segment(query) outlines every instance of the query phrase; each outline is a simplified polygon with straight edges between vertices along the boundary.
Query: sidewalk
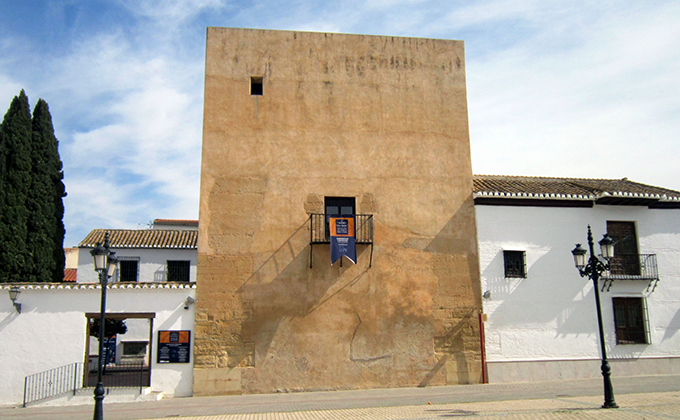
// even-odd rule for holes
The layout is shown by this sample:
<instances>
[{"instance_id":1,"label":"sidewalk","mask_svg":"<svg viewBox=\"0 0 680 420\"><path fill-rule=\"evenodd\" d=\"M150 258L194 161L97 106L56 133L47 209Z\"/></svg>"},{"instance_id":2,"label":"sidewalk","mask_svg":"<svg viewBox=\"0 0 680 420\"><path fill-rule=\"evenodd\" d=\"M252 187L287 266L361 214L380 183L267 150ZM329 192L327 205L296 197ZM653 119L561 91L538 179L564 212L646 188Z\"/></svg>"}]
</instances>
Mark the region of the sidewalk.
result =
<instances>
[{"instance_id":1,"label":"sidewalk","mask_svg":"<svg viewBox=\"0 0 680 420\"><path fill-rule=\"evenodd\" d=\"M304 393L182 398L140 403L104 404L104 418L110 420L147 419L238 420L275 420L396 419L441 419L453 417L473 417L477 419L647 419L680 419L680 376L662 375L613 379L615 398L621 408L605 410L599 408L603 401L603 388L601 379L533 383L468 385L422 388L406 388ZM92 418L94 405L65 407L0 408L0 419L75 420Z\"/></svg>"}]
</instances>

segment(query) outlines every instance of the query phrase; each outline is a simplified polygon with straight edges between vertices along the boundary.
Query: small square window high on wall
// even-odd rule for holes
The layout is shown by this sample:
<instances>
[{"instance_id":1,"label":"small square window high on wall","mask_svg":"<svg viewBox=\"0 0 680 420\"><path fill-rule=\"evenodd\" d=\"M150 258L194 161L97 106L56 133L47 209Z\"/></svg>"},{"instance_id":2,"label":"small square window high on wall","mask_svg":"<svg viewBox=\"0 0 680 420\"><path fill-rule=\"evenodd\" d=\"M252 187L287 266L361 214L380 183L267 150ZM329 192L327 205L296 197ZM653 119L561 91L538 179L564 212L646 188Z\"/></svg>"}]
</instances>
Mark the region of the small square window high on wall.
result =
<instances>
[{"instance_id":1,"label":"small square window high on wall","mask_svg":"<svg viewBox=\"0 0 680 420\"><path fill-rule=\"evenodd\" d=\"M505 278L526 278L526 272L525 251L520 251L504 250L503 252L505 273Z\"/></svg>"},{"instance_id":2,"label":"small square window high on wall","mask_svg":"<svg viewBox=\"0 0 680 420\"><path fill-rule=\"evenodd\" d=\"M262 96L263 94L263 77L252 76L251 79L251 95L258 96Z\"/></svg>"}]
</instances>

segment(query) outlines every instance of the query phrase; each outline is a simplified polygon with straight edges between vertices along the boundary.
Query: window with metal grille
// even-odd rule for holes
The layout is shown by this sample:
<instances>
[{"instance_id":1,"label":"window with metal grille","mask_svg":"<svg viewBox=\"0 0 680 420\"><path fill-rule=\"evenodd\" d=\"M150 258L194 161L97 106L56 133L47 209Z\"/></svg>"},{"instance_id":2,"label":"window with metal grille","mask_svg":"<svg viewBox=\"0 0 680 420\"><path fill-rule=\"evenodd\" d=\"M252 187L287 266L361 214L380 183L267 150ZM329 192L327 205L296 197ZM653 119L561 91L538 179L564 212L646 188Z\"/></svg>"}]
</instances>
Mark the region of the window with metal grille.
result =
<instances>
[{"instance_id":1,"label":"window with metal grille","mask_svg":"<svg viewBox=\"0 0 680 420\"><path fill-rule=\"evenodd\" d=\"M505 278L526 278L525 251L512 251L504 250L503 252L505 272Z\"/></svg>"},{"instance_id":2,"label":"window with metal grille","mask_svg":"<svg viewBox=\"0 0 680 420\"><path fill-rule=\"evenodd\" d=\"M188 282L190 279L190 261L186 261L178 260L174 261L169 259L167 262L167 281L176 282Z\"/></svg>"},{"instance_id":3,"label":"window with metal grille","mask_svg":"<svg viewBox=\"0 0 680 420\"><path fill-rule=\"evenodd\" d=\"M648 344L649 342L646 330L645 318L646 314L643 298L633 297L612 297L614 312L616 339L617 344Z\"/></svg>"},{"instance_id":4,"label":"window with metal grille","mask_svg":"<svg viewBox=\"0 0 680 420\"><path fill-rule=\"evenodd\" d=\"M118 270L118 278L120 282L138 282L139 262L139 257L119 257Z\"/></svg>"}]
</instances>

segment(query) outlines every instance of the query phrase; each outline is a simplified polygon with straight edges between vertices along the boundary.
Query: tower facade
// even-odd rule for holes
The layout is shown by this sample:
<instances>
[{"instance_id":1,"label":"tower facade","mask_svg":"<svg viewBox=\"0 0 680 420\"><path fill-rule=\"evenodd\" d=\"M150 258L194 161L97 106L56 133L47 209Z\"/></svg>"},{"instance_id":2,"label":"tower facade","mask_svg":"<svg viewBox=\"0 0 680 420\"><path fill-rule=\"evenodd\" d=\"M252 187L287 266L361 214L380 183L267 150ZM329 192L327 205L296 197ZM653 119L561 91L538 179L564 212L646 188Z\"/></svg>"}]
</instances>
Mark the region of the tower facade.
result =
<instances>
[{"instance_id":1,"label":"tower facade","mask_svg":"<svg viewBox=\"0 0 680 420\"><path fill-rule=\"evenodd\" d=\"M223 28L208 28L207 39L195 340L194 395L480 383L482 360L479 317L481 306L469 142L463 41ZM356 214L357 262L330 263L326 213Z\"/></svg>"}]
</instances>

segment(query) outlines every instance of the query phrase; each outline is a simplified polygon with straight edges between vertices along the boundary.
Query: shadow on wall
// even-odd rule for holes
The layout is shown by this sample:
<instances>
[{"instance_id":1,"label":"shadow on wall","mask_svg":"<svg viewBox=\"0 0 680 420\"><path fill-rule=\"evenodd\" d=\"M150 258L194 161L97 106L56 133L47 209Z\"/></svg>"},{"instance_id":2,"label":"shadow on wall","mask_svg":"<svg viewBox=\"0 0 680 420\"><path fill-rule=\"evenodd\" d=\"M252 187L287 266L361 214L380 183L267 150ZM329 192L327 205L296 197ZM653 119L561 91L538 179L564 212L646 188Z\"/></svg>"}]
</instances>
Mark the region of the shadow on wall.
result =
<instances>
[{"instance_id":1,"label":"shadow on wall","mask_svg":"<svg viewBox=\"0 0 680 420\"><path fill-rule=\"evenodd\" d=\"M316 260L327 257L330 264L329 245L315 245L314 250L314 269L309 268L310 249L308 223L308 219L275 251L261 263L238 291L243 293L244 300L252 304L252 316L243 323L242 337L243 343L255 343L255 354L263 355L267 353L281 322L286 319L305 316L318 308L344 289L357 283L366 272L367 268L326 297L330 288L350 269L356 270L355 266L346 260L342 268L337 261L331 268ZM367 247L357 247L357 258L366 251Z\"/></svg>"},{"instance_id":2,"label":"shadow on wall","mask_svg":"<svg viewBox=\"0 0 680 420\"><path fill-rule=\"evenodd\" d=\"M480 308L479 269L475 246L474 209L471 196L434 236L413 236L402 244L389 242L377 247L373 268L368 271L368 255L359 255L357 264L330 265L329 245L314 245L314 269L309 268L309 232L305 221L273 252L254 256L254 271L237 292L251 308L241 331L241 342L254 346L257 366L267 354L267 361L260 366L266 374L277 371L286 388L305 389L311 386L321 389L331 383L347 386L384 386L388 383L408 386L447 383L444 366L456 367L455 380L460 383L479 382L476 364L480 356L479 322L477 316ZM376 222L376 237L392 238L403 233L402 226L389 226ZM270 375L262 389L278 389L277 380ZM307 366L319 366L318 377L309 378ZM336 378L326 368L330 364L339 370ZM357 247L358 254L371 251L367 247ZM436 352L432 342L439 335L436 347L443 352ZM276 336L283 329L288 335ZM294 323L285 322L298 317ZM249 375L260 375L257 370Z\"/></svg>"},{"instance_id":3,"label":"shadow on wall","mask_svg":"<svg viewBox=\"0 0 680 420\"><path fill-rule=\"evenodd\" d=\"M167 273L164 267L159 267L154 273L154 281L157 282L165 282L167 279Z\"/></svg>"},{"instance_id":4,"label":"shadow on wall","mask_svg":"<svg viewBox=\"0 0 680 420\"><path fill-rule=\"evenodd\" d=\"M0 322L0 332L10 324L12 323L14 319L16 319L19 315L14 309L12 306L10 313L1 321Z\"/></svg>"},{"instance_id":5,"label":"shadow on wall","mask_svg":"<svg viewBox=\"0 0 680 420\"><path fill-rule=\"evenodd\" d=\"M177 322L179 320L192 313L192 311L184 309L184 303L182 300L177 307L168 318L155 328L157 330L167 330L173 327ZM185 328L184 323L180 322L179 328ZM193 318L189 321L193 322Z\"/></svg>"},{"instance_id":6,"label":"shadow on wall","mask_svg":"<svg viewBox=\"0 0 680 420\"><path fill-rule=\"evenodd\" d=\"M670 321L666 329L663 337L662 342L673 337L677 332L680 328L680 310L678 310Z\"/></svg>"},{"instance_id":7,"label":"shadow on wall","mask_svg":"<svg viewBox=\"0 0 680 420\"><path fill-rule=\"evenodd\" d=\"M574 300L581 295L586 284L586 280L580 278L575 269L564 273L557 273L554 267L559 267L564 265L561 260L568 257L562 250L553 248L535 261L527 270L527 278L489 277L487 273L492 274L502 272L504 263L502 250L498 252L482 275L486 278L487 288L491 293L491 301L501 301L494 311L493 316L494 325L507 326L519 323L545 323L557 320L561 326L571 312L570 308L575 308ZM575 333L588 331L572 331ZM565 307L563 303L567 303L567 309Z\"/></svg>"},{"instance_id":8,"label":"shadow on wall","mask_svg":"<svg viewBox=\"0 0 680 420\"><path fill-rule=\"evenodd\" d=\"M553 323L557 326L555 335L563 337L594 334L597 330L595 312L594 293L591 286L584 295L584 289L592 283L589 279L580 277L574 267L570 265L571 269L563 273L555 272L554 267L565 267L563 259L571 259L568 250L553 248L543 255L528 268L527 278L488 277L486 273L497 274L503 268L503 252L499 251L483 274L491 297L489 305L493 307L494 301L499 302L491 315L490 321L497 327L506 327L533 326L537 328Z\"/></svg>"},{"instance_id":9,"label":"shadow on wall","mask_svg":"<svg viewBox=\"0 0 680 420\"><path fill-rule=\"evenodd\" d=\"M464 259L467 266L466 272L452 274L463 274L457 276L456 282L467 282L459 285L471 288L467 292L471 292L474 300L470 303L476 306L480 306L481 298L479 266L476 242L474 203L471 193L451 218L423 250L427 252L442 255L449 255ZM439 274L438 268L433 267L435 274ZM442 261L433 260L436 264ZM459 259L453 263L460 263Z\"/></svg>"},{"instance_id":10,"label":"shadow on wall","mask_svg":"<svg viewBox=\"0 0 680 420\"><path fill-rule=\"evenodd\" d=\"M436 290L432 300L436 313L444 319L433 319L434 323L442 323L444 335L434 337L435 364L418 385L422 387L437 382L436 377L445 371L447 384L481 383L481 336L478 317L481 310L481 297L480 278L476 239L474 204L473 198L470 194L465 201L435 237L425 246L424 251L433 254L431 260L431 268L436 278Z\"/></svg>"}]
</instances>

